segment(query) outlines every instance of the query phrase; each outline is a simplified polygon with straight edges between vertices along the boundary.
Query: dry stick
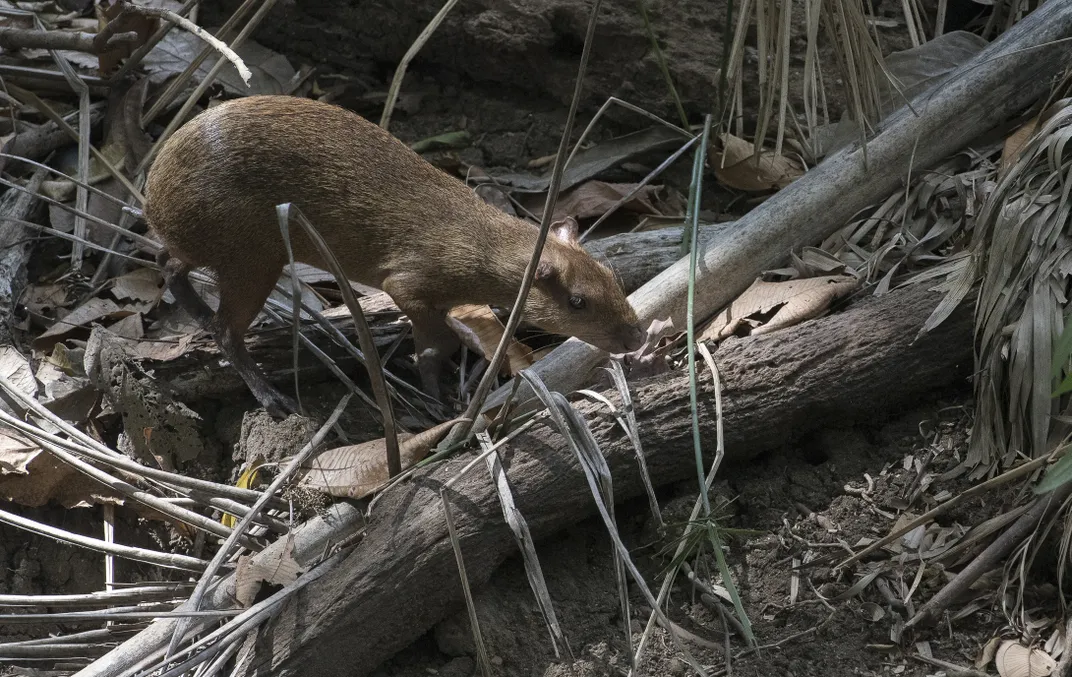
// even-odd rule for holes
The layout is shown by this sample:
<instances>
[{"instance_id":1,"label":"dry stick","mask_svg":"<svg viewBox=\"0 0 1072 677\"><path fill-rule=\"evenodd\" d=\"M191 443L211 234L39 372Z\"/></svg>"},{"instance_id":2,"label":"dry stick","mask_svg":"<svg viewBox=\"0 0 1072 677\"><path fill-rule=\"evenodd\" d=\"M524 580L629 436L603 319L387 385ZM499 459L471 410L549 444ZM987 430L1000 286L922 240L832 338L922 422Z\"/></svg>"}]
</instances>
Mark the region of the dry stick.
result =
<instances>
[{"instance_id":1,"label":"dry stick","mask_svg":"<svg viewBox=\"0 0 1072 677\"><path fill-rule=\"evenodd\" d=\"M239 536L252 524L253 518L274 498L277 491L312 454L318 447L338 420L351 398L351 394L347 393L340 401L333 412L313 437L292 459L265 490L246 516L242 518L208 565L198 582L188 602L189 608L198 610L209 585L237 542ZM177 644L185 636L188 622L184 621L177 624L168 647L166 655L171 656L177 648Z\"/></svg>"},{"instance_id":2,"label":"dry stick","mask_svg":"<svg viewBox=\"0 0 1072 677\"><path fill-rule=\"evenodd\" d=\"M206 46L190 63L181 73L170 81L168 86L158 99L140 119L140 125L143 129L160 114L163 109L168 106L181 91L196 72L199 66L213 51L210 46ZM217 32L217 37L222 40L228 38L234 25L243 19L253 5L258 0L246 0L234 12ZM167 24L169 28L175 24ZM238 44L231 47L236 49ZM135 59L132 55L131 60Z\"/></svg>"},{"instance_id":3,"label":"dry stick","mask_svg":"<svg viewBox=\"0 0 1072 677\"><path fill-rule=\"evenodd\" d=\"M139 65L145 56L168 34L175 24L166 22L143 44L136 49L124 62L117 72L109 79L108 84L112 87L119 82L134 68ZM184 18L200 0L187 0L176 13ZM144 124L139 126L144 130Z\"/></svg>"},{"instance_id":4,"label":"dry stick","mask_svg":"<svg viewBox=\"0 0 1072 677\"><path fill-rule=\"evenodd\" d=\"M149 563L168 568L174 568L195 571L202 571L207 563L200 559L178 554L164 553L128 546L107 543L102 540L73 533L20 516L0 509L0 522L8 524L58 541L72 544L103 553L111 553L127 559Z\"/></svg>"},{"instance_id":5,"label":"dry stick","mask_svg":"<svg viewBox=\"0 0 1072 677\"><path fill-rule=\"evenodd\" d=\"M89 182L91 139L90 95L88 87L78 76L66 58L58 51L49 49L49 54L63 75L71 89L79 95L79 127L76 139L79 177L85 182ZM82 266L82 259L84 255L84 248L80 242L75 241L72 247L70 266L73 271L79 271ZM88 211L89 193L83 185L77 185L75 207L81 211ZM84 217L76 216L74 220L74 236L82 238L86 237L87 225ZM44 32L45 28L39 17L34 13L34 25L38 31Z\"/></svg>"},{"instance_id":6,"label":"dry stick","mask_svg":"<svg viewBox=\"0 0 1072 677\"><path fill-rule=\"evenodd\" d=\"M295 218L319 252L335 277L344 301L354 320L360 346L364 354L366 367L374 394L383 420L387 461L390 478L397 476L402 471L397 435L397 427L382 364L367 321L344 271L328 244L296 205L285 203L276 207L281 228L286 236L289 213L293 208ZM296 305L300 299L300 291L295 289L294 297ZM296 312L294 327L298 326L300 315ZM298 277L292 276L296 286Z\"/></svg>"},{"instance_id":7,"label":"dry stick","mask_svg":"<svg viewBox=\"0 0 1072 677\"><path fill-rule=\"evenodd\" d=\"M159 18L179 26L213 47L218 52L234 65L244 83L249 86L252 74L241 58L226 44L189 20L170 10L127 3L117 19L127 13Z\"/></svg>"},{"instance_id":8,"label":"dry stick","mask_svg":"<svg viewBox=\"0 0 1072 677\"><path fill-rule=\"evenodd\" d=\"M186 121L187 117L194 106L213 83L216 77L226 62L221 59L216 62L201 82L189 96L180 109L171 120L163 133L135 170L134 174L139 174L148 168L158 151L172 134ZM231 43L231 49L239 48L263 19L275 4L276 0L265 0L262 5Z\"/></svg>"},{"instance_id":9,"label":"dry stick","mask_svg":"<svg viewBox=\"0 0 1072 677\"><path fill-rule=\"evenodd\" d=\"M418 36L401 59L392 79L382 113L380 125L384 130L388 129L392 114L408 65L443 21L459 0L447 0L447 1Z\"/></svg>"},{"instance_id":10,"label":"dry stick","mask_svg":"<svg viewBox=\"0 0 1072 677\"><path fill-rule=\"evenodd\" d=\"M98 34L57 30L53 31L43 31L32 29L0 28L0 47L6 50L14 50L28 48L75 51L96 54L109 49L119 44L134 42L139 38L136 32L111 33L105 41L98 41Z\"/></svg>"},{"instance_id":11,"label":"dry stick","mask_svg":"<svg viewBox=\"0 0 1072 677\"><path fill-rule=\"evenodd\" d=\"M65 439L47 432L29 423L20 420L0 409L0 421L37 439L44 440L60 447L135 475L156 480L187 489L231 499L237 502L251 504L260 497L260 492L225 484L221 484L142 465L118 453L104 454L97 450L70 440ZM279 506L285 505L280 501Z\"/></svg>"},{"instance_id":12,"label":"dry stick","mask_svg":"<svg viewBox=\"0 0 1072 677\"><path fill-rule=\"evenodd\" d=\"M571 102L557 154L535 248L526 268L518 295L496 350L464 414L471 421L476 421L485 401L497 379L510 342L520 322L523 309L547 238L564 173L566 156L583 87L583 82L589 59L598 16L602 0L594 0L588 24ZM452 446L469 436L474 424L462 422L447 437L443 447Z\"/></svg>"},{"instance_id":13,"label":"dry stick","mask_svg":"<svg viewBox=\"0 0 1072 677\"><path fill-rule=\"evenodd\" d=\"M936 622L945 609L957 599L981 576L991 570L1036 528L1050 509L1061 504L1072 492L1072 482L1068 482L1049 494L1036 498L1030 509L1018 518L1016 522L994 541L918 611L915 616L905 624L905 630L918 625L927 626Z\"/></svg>"},{"instance_id":14,"label":"dry stick","mask_svg":"<svg viewBox=\"0 0 1072 677\"><path fill-rule=\"evenodd\" d=\"M181 583L169 583L171 584L124 587L109 591L62 595L20 595L16 594L0 595L0 606L89 606L104 605L121 602L140 603L146 601L167 601L173 599L182 592L188 589L188 585Z\"/></svg>"}]
</instances>

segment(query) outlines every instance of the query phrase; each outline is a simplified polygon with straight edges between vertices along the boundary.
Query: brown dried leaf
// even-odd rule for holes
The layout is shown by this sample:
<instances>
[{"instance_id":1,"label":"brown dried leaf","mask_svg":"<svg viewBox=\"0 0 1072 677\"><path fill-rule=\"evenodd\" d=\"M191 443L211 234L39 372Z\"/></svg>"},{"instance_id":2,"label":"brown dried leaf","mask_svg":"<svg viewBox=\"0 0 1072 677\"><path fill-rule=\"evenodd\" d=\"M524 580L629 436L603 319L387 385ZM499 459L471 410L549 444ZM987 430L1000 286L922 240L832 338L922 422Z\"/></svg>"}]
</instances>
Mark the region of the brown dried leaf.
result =
<instances>
[{"instance_id":1,"label":"brown dried leaf","mask_svg":"<svg viewBox=\"0 0 1072 677\"><path fill-rule=\"evenodd\" d=\"M616 203L632 191L638 184L618 183L611 183L595 180L590 180L563 193L556 203L553 220L560 220L572 215L576 219L596 218L603 215ZM648 185L642 188L619 208L645 215L661 216L662 212L654 205L661 187ZM543 194L524 196L522 203L537 217L542 216L545 199Z\"/></svg>"},{"instance_id":2,"label":"brown dried leaf","mask_svg":"<svg viewBox=\"0 0 1072 677\"><path fill-rule=\"evenodd\" d=\"M1031 649L1013 640L1007 640L998 648L995 658L995 667L1001 677L1045 677L1053 672L1056 666L1056 661L1046 653L1038 649Z\"/></svg>"},{"instance_id":3,"label":"brown dried leaf","mask_svg":"<svg viewBox=\"0 0 1072 677\"><path fill-rule=\"evenodd\" d=\"M67 508L86 507L105 501L121 503L106 487L59 461L31 441L12 432L2 431L0 435L0 500L10 501L28 507L40 507L52 500Z\"/></svg>"},{"instance_id":4,"label":"brown dried leaf","mask_svg":"<svg viewBox=\"0 0 1072 677\"><path fill-rule=\"evenodd\" d=\"M37 385L29 361L13 345L0 345L0 374L25 395L36 398L37 392Z\"/></svg>"},{"instance_id":5,"label":"brown dried leaf","mask_svg":"<svg viewBox=\"0 0 1072 677\"><path fill-rule=\"evenodd\" d=\"M1036 115L1007 138L1004 143L1000 164L1002 171L1006 170L1018 160L1021 152L1034 133L1039 129L1039 116Z\"/></svg>"},{"instance_id":6,"label":"brown dried leaf","mask_svg":"<svg viewBox=\"0 0 1072 677\"><path fill-rule=\"evenodd\" d=\"M161 298L163 282L159 272L149 268L139 268L129 273L115 278L111 282L111 292L114 297L121 301L129 299L147 303L154 303Z\"/></svg>"},{"instance_id":7,"label":"brown dried leaf","mask_svg":"<svg viewBox=\"0 0 1072 677\"><path fill-rule=\"evenodd\" d=\"M293 557L294 540L288 538L280 554L268 561L254 563L254 556L248 555L240 556L236 570L235 589L236 598L245 609L253 605L262 583L275 586L286 586L297 580L303 569Z\"/></svg>"},{"instance_id":8,"label":"brown dried leaf","mask_svg":"<svg viewBox=\"0 0 1072 677\"><path fill-rule=\"evenodd\" d=\"M772 332L823 315L834 301L852 292L859 285L859 279L849 276L824 276L779 282L766 282L758 278L752 286L709 322L703 330L698 340L720 340L733 334L746 323L752 327L750 334L755 335ZM768 320L761 317L769 315Z\"/></svg>"},{"instance_id":9,"label":"brown dried leaf","mask_svg":"<svg viewBox=\"0 0 1072 677\"><path fill-rule=\"evenodd\" d=\"M722 143L722 151L714 155L715 175L721 183L736 189L751 192L763 192L783 188L803 174L803 167L796 161L784 156L775 155L773 151L762 149L757 162L754 144L731 134L722 134L720 138Z\"/></svg>"},{"instance_id":10,"label":"brown dried leaf","mask_svg":"<svg viewBox=\"0 0 1072 677\"><path fill-rule=\"evenodd\" d=\"M113 300L96 297L90 299L73 310L40 335L34 342L34 348L41 350L48 350L58 342L62 342L71 335L84 329L92 323L107 319L119 319L138 312L145 312L151 308L151 304L132 304L126 307L121 307Z\"/></svg>"},{"instance_id":11,"label":"brown dried leaf","mask_svg":"<svg viewBox=\"0 0 1072 677\"><path fill-rule=\"evenodd\" d=\"M474 305L462 305L452 309L448 315L448 320L453 320L452 327L465 340L471 337L479 343L479 348L486 359L490 360L503 336L505 327L488 306ZM506 362L502 368L512 376L529 367L534 363L533 352L531 348L513 338L508 345ZM453 322L460 324L465 329L460 332ZM465 335L464 330L471 332L469 337Z\"/></svg>"},{"instance_id":12,"label":"brown dried leaf","mask_svg":"<svg viewBox=\"0 0 1072 677\"><path fill-rule=\"evenodd\" d=\"M668 372L669 368L665 354L657 351L663 339L677 334L672 318L668 317L664 320L654 319L646 329L645 341L638 350L628 354L629 374L630 380L641 379Z\"/></svg>"},{"instance_id":13,"label":"brown dried leaf","mask_svg":"<svg viewBox=\"0 0 1072 677\"><path fill-rule=\"evenodd\" d=\"M386 444L384 438L363 443L326 450L302 465L303 474L299 480L298 485L320 491L332 496L359 499L369 496L388 482L389 478L386 456ZM461 419L456 419L438 425L416 435L402 433L398 435L402 470L406 469L424 458L432 447Z\"/></svg>"}]
</instances>

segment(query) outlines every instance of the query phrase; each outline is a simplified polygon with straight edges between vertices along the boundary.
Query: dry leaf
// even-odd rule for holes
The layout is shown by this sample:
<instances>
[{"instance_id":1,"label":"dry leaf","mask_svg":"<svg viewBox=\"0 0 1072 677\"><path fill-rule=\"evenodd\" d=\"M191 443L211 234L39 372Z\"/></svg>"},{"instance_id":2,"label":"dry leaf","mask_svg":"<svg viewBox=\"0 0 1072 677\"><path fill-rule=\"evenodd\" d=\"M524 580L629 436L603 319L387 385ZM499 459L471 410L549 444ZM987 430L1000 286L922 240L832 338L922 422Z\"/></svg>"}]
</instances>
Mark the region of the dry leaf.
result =
<instances>
[{"instance_id":1,"label":"dry leaf","mask_svg":"<svg viewBox=\"0 0 1072 677\"><path fill-rule=\"evenodd\" d=\"M139 268L129 273L113 279L111 283L111 292L119 301L130 299L143 302L151 303L155 302L161 297L163 281L159 272L148 268Z\"/></svg>"},{"instance_id":2,"label":"dry leaf","mask_svg":"<svg viewBox=\"0 0 1072 677\"><path fill-rule=\"evenodd\" d=\"M236 96L248 96L260 94L282 94L296 72L286 57L248 39L235 51L253 74L248 89L232 64L226 64L215 78L229 94ZM144 57L143 64L154 83L159 83L183 71L201 51L205 44L198 38L184 31L173 30ZM199 82L214 66L218 55L213 50L209 57L204 60L198 68L195 77ZM209 32L215 34L218 29L208 28Z\"/></svg>"},{"instance_id":3,"label":"dry leaf","mask_svg":"<svg viewBox=\"0 0 1072 677\"><path fill-rule=\"evenodd\" d=\"M707 324L698 340L719 340L734 334L745 322L752 326L750 333L756 335L772 332L822 315L834 301L852 292L859 285L859 280L850 276L823 276L779 282L766 282L758 278L752 286Z\"/></svg>"},{"instance_id":4,"label":"dry leaf","mask_svg":"<svg viewBox=\"0 0 1072 677\"><path fill-rule=\"evenodd\" d=\"M259 556L244 555L239 558L235 576L235 595L244 609L253 605L262 583L275 586L286 586L297 580L303 569L293 557L293 539L288 538L281 552L270 560L254 563L254 558Z\"/></svg>"},{"instance_id":5,"label":"dry leaf","mask_svg":"<svg viewBox=\"0 0 1072 677\"><path fill-rule=\"evenodd\" d=\"M299 486L321 491L332 496L359 499L369 496L388 482L389 478L386 456L386 441L382 438L363 443L326 450L303 464ZM461 419L456 419L438 425L416 435L402 433L398 435L402 470L406 469L424 458L432 447Z\"/></svg>"},{"instance_id":6,"label":"dry leaf","mask_svg":"<svg viewBox=\"0 0 1072 677\"><path fill-rule=\"evenodd\" d=\"M58 460L34 443L13 433L0 431L0 499L30 507L38 507L54 501L67 508L86 507L102 502L121 502L104 486Z\"/></svg>"},{"instance_id":7,"label":"dry leaf","mask_svg":"<svg viewBox=\"0 0 1072 677\"><path fill-rule=\"evenodd\" d=\"M751 192L763 192L783 188L803 174L803 167L797 162L785 156L775 155L773 151L762 149L757 162L754 145L750 142L730 134L722 134L720 138L722 143L722 151L714 155L715 175L721 183L736 189Z\"/></svg>"},{"instance_id":8,"label":"dry leaf","mask_svg":"<svg viewBox=\"0 0 1072 677\"><path fill-rule=\"evenodd\" d=\"M488 306L474 305L462 305L452 309L448 315L448 322L455 331L468 344L475 340L478 344L480 350L486 359L491 359L503 335L505 327ZM512 338L507 349L507 359L503 366L503 370L514 376L534 363L532 348ZM455 323L460 324L464 329L459 328Z\"/></svg>"},{"instance_id":9,"label":"dry leaf","mask_svg":"<svg viewBox=\"0 0 1072 677\"><path fill-rule=\"evenodd\" d=\"M57 321L34 341L34 348L41 350L49 349L58 342L62 342L72 334L85 329L87 325L105 319L119 319L140 311L148 311L152 305L146 303L139 308L139 304L133 304L127 307L121 307L113 300L96 297L88 300Z\"/></svg>"},{"instance_id":10,"label":"dry leaf","mask_svg":"<svg viewBox=\"0 0 1072 677\"><path fill-rule=\"evenodd\" d=\"M1006 170L1015 163L1020 156L1021 151L1039 127L1039 116L1036 115L1006 139L1003 147L1000 165L1002 170Z\"/></svg>"},{"instance_id":11,"label":"dry leaf","mask_svg":"<svg viewBox=\"0 0 1072 677\"><path fill-rule=\"evenodd\" d=\"M560 220L572 215L576 219L596 218L603 215L615 204L633 190L637 184L619 183L611 183L595 180L590 180L563 193L556 203L553 220ZM641 214L661 216L662 212L654 204L661 187L648 185L642 188L619 208ZM521 202L537 217L542 216L545 199L543 194L525 196Z\"/></svg>"},{"instance_id":12,"label":"dry leaf","mask_svg":"<svg viewBox=\"0 0 1072 677\"><path fill-rule=\"evenodd\" d=\"M36 399L37 391L37 384L29 361L12 345L0 345L0 374L22 393Z\"/></svg>"},{"instance_id":13,"label":"dry leaf","mask_svg":"<svg viewBox=\"0 0 1072 677\"><path fill-rule=\"evenodd\" d=\"M629 378L633 380L645 378L668 372L669 368L664 354L658 352L658 348L663 339L675 335L677 331L674 326L672 318L668 317L664 320L654 319L646 329L645 341L638 350L628 354L627 359L629 366Z\"/></svg>"},{"instance_id":14,"label":"dry leaf","mask_svg":"<svg viewBox=\"0 0 1072 677\"><path fill-rule=\"evenodd\" d=\"M998 648L995 658L995 667L1001 677L1045 677L1053 672L1056 666L1056 661L1046 653L1038 649L1030 649L1013 640L1007 640Z\"/></svg>"}]
</instances>

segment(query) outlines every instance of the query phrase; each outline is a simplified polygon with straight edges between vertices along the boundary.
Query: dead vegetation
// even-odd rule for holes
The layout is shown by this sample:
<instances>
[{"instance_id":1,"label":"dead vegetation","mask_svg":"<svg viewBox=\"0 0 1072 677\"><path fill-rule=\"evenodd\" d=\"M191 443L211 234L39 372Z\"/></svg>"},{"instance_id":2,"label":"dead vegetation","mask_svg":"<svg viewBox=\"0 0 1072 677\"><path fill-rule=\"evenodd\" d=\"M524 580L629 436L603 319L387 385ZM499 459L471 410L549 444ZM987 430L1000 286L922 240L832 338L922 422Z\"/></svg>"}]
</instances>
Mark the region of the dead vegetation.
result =
<instances>
[{"instance_id":1,"label":"dead vegetation","mask_svg":"<svg viewBox=\"0 0 1072 677\"><path fill-rule=\"evenodd\" d=\"M745 1L731 7L709 116L696 116L661 30L658 3L634 8L675 116L671 120L615 96L594 112L582 106L582 86L602 3L587 6L574 93L557 152L511 168L466 161L472 131L438 127L411 146L468 182L486 202L548 228L561 219L579 219L587 247L612 265L648 331L646 346L620 363L573 339L562 344L520 326L520 313L482 306L455 308L449 321L462 340L455 390L436 403L418 389L407 320L386 294L303 264L289 266L247 342L276 385L299 394L306 414L277 421L255 411L244 384L165 288L154 258L161 247L139 218L145 174L163 140L200 109L231 97L270 92L345 102L351 85L250 41L276 3L245 1L223 25L201 28L197 2L154 2L14 3L0 9L0 81L4 111L0 246L0 554L12 575L0 576L0 659L17 674L138 675L373 674L410 674L397 654L431 631L441 654L412 668L469 674L668 674L830 674L799 645L837 645L839 631L861 642L840 661L912 674L1072 675L1063 579L1069 553L1069 267L1068 67L1072 14L1066 3L993 3L962 30L945 31L950 2L910 3L874 15L865 3ZM908 409L938 391L959 401L920 422L915 440L836 487L766 504L755 496L775 479L725 480L726 471L771 451L803 458L807 442ZM593 514L591 539L600 539L607 614L583 631L541 544ZM363 95L384 126L407 119L407 69L458 8L447 1L380 90ZM40 590L31 553L42 541L93 570L67 587ZM517 552L526 601L493 602L503 561ZM510 660L511 603L540 618ZM892 52L877 38L892 27L908 35L911 48ZM212 279L195 274L197 293L216 304ZM854 634L863 619L882 639ZM537 248L517 308L539 260Z\"/></svg>"}]
</instances>

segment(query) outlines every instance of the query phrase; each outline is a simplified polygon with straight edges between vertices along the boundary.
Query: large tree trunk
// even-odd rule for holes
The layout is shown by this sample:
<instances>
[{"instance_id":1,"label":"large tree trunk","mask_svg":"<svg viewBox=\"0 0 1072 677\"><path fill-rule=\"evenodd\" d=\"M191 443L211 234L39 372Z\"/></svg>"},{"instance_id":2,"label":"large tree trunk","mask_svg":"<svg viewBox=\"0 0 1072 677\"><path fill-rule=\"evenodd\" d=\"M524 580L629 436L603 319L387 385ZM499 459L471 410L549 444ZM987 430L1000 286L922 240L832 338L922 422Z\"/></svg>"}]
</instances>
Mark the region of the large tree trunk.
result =
<instances>
[{"instance_id":1,"label":"large tree trunk","mask_svg":"<svg viewBox=\"0 0 1072 677\"><path fill-rule=\"evenodd\" d=\"M726 450L729 461L741 461L831 422L845 424L889 412L920 397L923 392L966 381L971 365L971 313L963 307L937 331L914 340L919 328L936 304L939 296L918 287L860 301L852 310L769 335L739 340L721 348L715 355L724 384ZM261 638L256 674L295 676L364 675L433 626L461 603L461 590L438 491L470 458L466 456L418 475L381 498L364 539L330 572L295 595ZM506 448L502 457L519 506L538 539L595 511L583 475L559 433L541 424ZM675 374L636 384L634 397L649 470L656 485L685 478L695 471L692 450L687 376ZM483 467L452 486L451 500L471 583L485 581L515 546ZM580 405L614 473L616 497L627 498L643 491L632 450L617 425L588 404ZM708 454L714 450L715 416L711 377L704 373L700 417Z\"/></svg>"}]
</instances>

